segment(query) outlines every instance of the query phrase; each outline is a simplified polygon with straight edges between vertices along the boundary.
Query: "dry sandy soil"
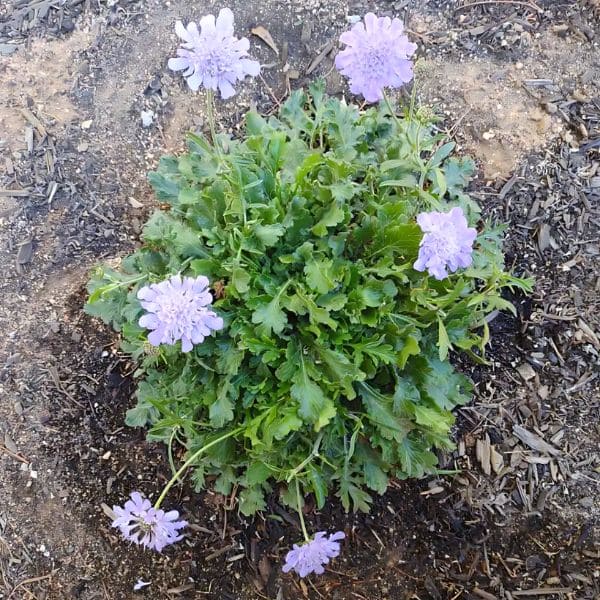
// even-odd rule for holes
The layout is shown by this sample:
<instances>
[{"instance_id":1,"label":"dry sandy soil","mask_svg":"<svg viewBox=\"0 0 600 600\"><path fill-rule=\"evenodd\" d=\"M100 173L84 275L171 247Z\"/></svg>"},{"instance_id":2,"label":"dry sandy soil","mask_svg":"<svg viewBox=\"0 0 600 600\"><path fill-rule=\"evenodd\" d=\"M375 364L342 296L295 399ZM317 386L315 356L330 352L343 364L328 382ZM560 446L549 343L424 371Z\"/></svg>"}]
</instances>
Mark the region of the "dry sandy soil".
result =
<instances>
[{"instance_id":1,"label":"dry sandy soil","mask_svg":"<svg viewBox=\"0 0 600 600\"><path fill-rule=\"evenodd\" d=\"M182 149L185 131L204 129L203 102L165 67L176 46L173 21L195 19L222 6L209 1L173 0L48 1L7 0L0 5L0 389L0 599L115 599L137 598L294 599L506 598L533 597L591 600L600 594L599 504L600 242L600 32L596 0L530 2L400 1L232 0L238 34L251 38L252 52L264 65L262 77L241 86L239 96L218 106L220 125L235 132L248 107L271 113L292 89L317 76L325 77L331 93L344 93L343 83L331 65L339 33L348 27L348 17L371 11L402 16L420 49L416 77L419 100L441 113L461 152L475 156L480 168L472 190L489 217L507 223L506 258L517 273L537 276L535 295L516 299L518 318L500 315L492 323L491 366L462 365L477 384L474 403L459 412L456 452L440 458L444 467L461 469L459 475L396 483L368 515L344 515L334 503L324 512L306 511L313 530L345 529L344 551L323 577L304 582L280 572L282 556L299 535L297 520L273 501L268 512L248 522L237 514L235 499L181 488L172 499L193 525L186 541L159 557L127 546L112 531L101 504L121 503L132 488L155 494L170 475L164 447L144 442L144 432L123 427L124 412L132 403L131 367L112 333L82 313L85 280L96 262L116 259L135 246L140 227L156 202L144 178L162 154ZM249 31L258 24L270 31L277 53ZM137 578L152 583L138 594L132 591ZM152 111L152 126L142 127L141 111Z\"/></svg>"}]
</instances>

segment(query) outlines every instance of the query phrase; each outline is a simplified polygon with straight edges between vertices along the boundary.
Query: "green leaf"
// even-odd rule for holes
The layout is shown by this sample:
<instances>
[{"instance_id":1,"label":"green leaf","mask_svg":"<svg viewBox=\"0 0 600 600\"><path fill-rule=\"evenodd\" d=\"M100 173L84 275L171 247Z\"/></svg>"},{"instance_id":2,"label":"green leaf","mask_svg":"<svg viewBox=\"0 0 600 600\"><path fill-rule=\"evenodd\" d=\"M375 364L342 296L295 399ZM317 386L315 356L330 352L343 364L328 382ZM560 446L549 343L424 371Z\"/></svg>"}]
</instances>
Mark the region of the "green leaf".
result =
<instances>
[{"instance_id":1,"label":"green leaf","mask_svg":"<svg viewBox=\"0 0 600 600\"><path fill-rule=\"evenodd\" d=\"M340 203L344 203L350 200L360 192L363 186L351 181L340 181L328 186L334 200Z\"/></svg>"},{"instance_id":2,"label":"green leaf","mask_svg":"<svg viewBox=\"0 0 600 600\"><path fill-rule=\"evenodd\" d=\"M347 513L351 505L354 511L359 511L367 513L370 512L370 506L372 499L370 495L355 484L341 478L340 483L339 496Z\"/></svg>"},{"instance_id":3,"label":"green leaf","mask_svg":"<svg viewBox=\"0 0 600 600\"><path fill-rule=\"evenodd\" d=\"M127 410L125 420L126 425L130 427L143 427L149 424L151 424L159 418L160 413L153 405L141 402L137 402L139 403L133 408Z\"/></svg>"},{"instance_id":4,"label":"green leaf","mask_svg":"<svg viewBox=\"0 0 600 600\"><path fill-rule=\"evenodd\" d=\"M280 110L280 118L288 124L291 130L297 135L301 132L311 131L313 126L307 113L304 108L307 98L302 90L295 90L290 95L286 101L282 106Z\"/></svg>"},{"instance_id":5,"label":"green leaf","mask_svg":"<svg viewBox=\"0 0 600 600\"><path fill-rule=\"evenodd\" d=\"M379 307L385 303L386 299L392 299L397 293L397 289L391 280L381 281L375 280L371 280L366 282L363 286L358 289L361 298L364 306L371 307Z\"/></svg>"},{"instance_id":6,"label":"green leaf","mask_svg":"<svg viewBox=\"0 0 600 600\"><path fill-rule=\"evenodd\" d=\"M265 510L266 506L264 498L264 493L261 488L257 486L254 486L243 489L239 497L239 509L242 514L246 516L251 516L260 511Z\"/></svg>"},{"instance_id":7,"label":"green leaf","mask_svg":"<svg viewBox=\"0 0 600 600\"><path fill-rule=\"evenodd\" d=\"M246 471L246 484L249 486L254 486L266 482L268 478L272 475L272 471L264 463L260 462L251 462Z\"/></svg>"},{"instance_id":8,"label":"green leaf","mask_svg":"<svg viewBox=\"0 0 600 600\"><path fill-rule=\"evenodd\" d=\"M383 181L379 184L381 188L392 187L396 187L413 189L418 186L418 180L413 174L407 174L402 177L398 179L388 180Z\"/></svg>"},{"instance_id":9,"label":"green leaf","mask_svg":"<svg viewBox=\"0 0 600 600\"><path fill-rule=\"evenodd\" d=\"M311 464L307 468L307 478L311 486L311 488L315 496L317 507L320 511L324 507L327 495L328 489L326 482L320 470Z\"/></svg>"},{"instance_id":10,"label":"green leaf","mask_svg":"<svg viewBox=\"0 0 600 600\"><path fill-rule=\"evenodd\" d=\"M407 260L411 260L417 256L419 247L423 234L419 226L415 223L409 223L405 224L388 226L384 229L379 231L373 244L369 250L372 257L386 254L403 257Z\"/></svg>"},{"instance_id":11,"label":"green leaf","mask_svg":"<svg viewBox=\"0 0 600 600\"><path fill-rule=\"evenodd\" d=\"M312 228L312 232L316 235L320 237L327 235L328 231L328 227L336 226L344 220L344 211L338 203L334 202L328 207L320 217L320 219L316 225Z\"/></svg>"},{"instance_id":12,"label":"green leaf","mask_svg":"<svg viewBox=\"0 0 600 600\"><path fill-rule=\"evenodd\" d=\"M445 177L442 170L436 167L433 171L432 180L434 184L434 191L441 199L446 193L447 189L447 185Z\"/></svg>"},{"instance_id":13,"label":"green leaf","mask_svg":"<svg viewBox=\"0 0 600 600\"><path fill-rule=\"evenodd\" d=\"M399 356L398 365L400 369L404 368L408 360L412 356L419 355L420 351L419 340L415 337L409 334L404 341L404 345L400 351Z\"/></svg>"},{"instance_id":14,"label":"green leaf","mask_svg":"<svg viewBox=\"0 0 600 600\"><path fill-rule=\"evenodd\" d=\"M336 414L335 406L331 399L327 398L320 386L310 379L306 369L305 362L301 356L299 368L293 379L294 383L290 390L291 396L299 405L299 413L305 421L314 424L315 431L322 429Z\"/></svg>"},{"instance_id":15,"label":"green leaf","mask_svg":"<svg viewBox=\"0 0 600 600\"><path fill-rule=\"evenodd\" d=\"M268 303L260 305L252 314L252 323L258 324L257 330L259 334L268 337L273 332L277 334L281 333L284 329L287 323L287 318L285 313L280 307L280 293Z\"/></svg>"},{"instance_id":16,"label":"green leaf","mask_svg":"<svg viewBox=\"0 0 600 600\"><path fill-rule=\"evenodd\" d=\"M322 260L313 259L307 263L304 269L309 287L321 294L325 294L332 290L336 287L336 283L333 271L333 261L321 259Z\"/></svg>"},{"instance_id":17,"label":"green leaf","mask_svg":"<svg viewBox=\"0 0 600 600\"><path fill-rule=\"evenodd\" d=\"M398 447L398 456L405 476L419 478L423 477L426 474L432 472L437 463L437 457L430 451L426 447L423 443L419 443L411 437L407 436Z\"/></svg>"},{"instance_id":18,"label":"green leaf","mask_svg":"<svg viewBox=\"0 0 600 600\"><path fill-rule=\"evenodd\" d=\"M453 349L448 334L446 328L442 319L438 316L438 339L439 357L440 361L444 361L447 358L449 350Z\"/></svg>"},{"instance_id":19,"label":"green leaf","mask_svg":"<svg viewBox=\"0 0 600 600\"><path fill-rule=\"evenodd\" d=\"M159 164L158 172L150 172L148 175L148 180L155 191L159 199L167 202L177 200L179 189L177 182L173 180L173 174L177 172L177 159L173 157L161 157Z\"/></svg>"},{"instance_id":20,"label":"green leaf","mask_svg":"<svg viewBox=\"0 0 600 600\"><path fill-rule=\"evenodd\" d=\"M385 439L401 442L412 429L413 427L409 421L394 414L393 409L393 399L383 395L370 386L361 382L358 386L360 396L367 410L367 418L374 424Z\"/></svg>"},{"instance_id":21,"label":"green leaf","mask_svg":"<svg viewBox=\"0 0 600 600\"><path fill-rule=\"evenodd\" d=\"M393 400L394 412L396 413L400 412L402 407L404 406L406 402L415 403L420 402L421 398L420 392L414 383L409 379L402 377L396 383Z\"/></svg>"},{"instance_id":22,"label":"green leaf","mask_svg":"<svg viewBox=\"0 0 600 600\"><path fill-rule=\"evenodd\" d=\"M363 466L363 471L366 485L372 490L375 491L381 495L385 493L389 484L389 480L385 472L374 462L368 459Z\"/></svg>"},{"instance_id":23,"label":"green leaf","mask_svg":"<svg viewBox=\"0 0 600 600\"><path fill-rule=\"evenodd\" d=\"M209 416L211 424L218 429L224 426L227 422L231 421L234 417L233 409L234 405L228 395L234 391L230 382L229 379L225 379L220 386L216 401L211 403L209 409Z\"/></svg>"},{"instance_id":24,"label":"green leaf","mask_svg":"<svg viewBox=\"0 0 600 600\"><path fill-rule=\"evenodd\" d=\"M245 119L246 129L249 135L259 135L265 131L269 127L267 121L258 113L254 111L250 111L246 114Z\"/></svg>"},{"instance_id":25,"label":"green leaf","mask_svg":"<svg viewBox=\"0 0 600 600\"><path fill-rule=\"evenodd\" d=\"M417 424L427 427L438 433L448 434L454 421L452 414L446 411L441 411L438 409L426 406L422 404L414 405L415 416Z\"/></svg>"},{"instance_id":26,"label":"green leaf","mask_svg":"<svg viewBox=\"0 0 600 600\"><path fill-rule=\"evenodd\" d=\"M290 307L290 310L293 310L299 314L306 314L308 311L309 318L312 323L316 325L321 324L327 325L333 330L337 329L337 323L330 316L328 310L317 306L317 304L308 296L303 293L300 288L297 288L296 295L292 297L296 310ZM301 307L302 311L298 312L298 307Z\"/></svg>"},{"instance_id":27,"label":"green leaf","mask_svg":"<svg viewBox=\"0 0 600 600\"><path fill-rule=\"evenodd\" d=\"M475 164L472 159L465 157L459 158L450 158L445 165L444 172L448 191L451 197L455 197L462 192L475 172Z\"/></svg>"},{"instance_id":28,"label":"green leaf","mask_svg":"<svg viewBox=\"0 0 600 600\"><path fill-rule=\"evenodd\" d=\"M360 353L363 353L376 360L377 363L390 364L396 364L398 356L391 345L385 343L385 336L376 337L357 343L352 344L352 347Z\"/></svg>"},{"instance_id":29,"label":"green leaf","mask_svg":"<svg viewBox=\"0 0 600 600\"><path fill-rule=\"evenodd\" d=\"M444 362L435 357L421 357L414 362L418 367L415 373L415 378L422 393L434 402L440 408L446 410L452 410L455 406L469 403L472 386L466 377L456 372L448 362Z\"/></svg>"},{"instance_id":30,"label":"green leaf","mask_svg":"<svg viewBox=\"0 0 600 600\"><path fill-rule=\"evenodd\" d=\"M454 149L456 145L454 142L447 142L438 148L428 162L430 167L436 167L440 165L450 154Z\"/></svg>"},{"instance_id":31,"label":"green leaf","mask_svg":"<svg viewBox=\"0 0 600 600\"><path fill-rule=\"evenodd\" d=\"M285 230L283 226L279 224L267 225L256 224L253 228L254 233L261 242L267 247L275 246L280 238L285 232Z\"/></svg>"},{"instance_id":32,"label":"green leaf","mask_svg":"<svg viewBox=\"0 0 600 600\"><path fill-rule=\"evenodd\" d=\"M219 475L215 481L214 486L215 491L220 494L227 496L230 494L234 484L238 483L238 478L232 468L228 466L224 465L221 470Z\"/></svg>"},{"instance_id":33,"label":"green leaf","mask_svg":"<svg viewBox=\"0 0 600 600\"><path fill-rule=\"evenodd\" d=\"M232 283L233 285L239 293L245 293L249 290L249 286L251 278L247 270L240 267L235 267L232 272Z\"/></svg>"},{"instance_id":34,"label":"green leaf","mask_svg":"<svg viewBox=\"0 0 600 600\"><path fill-rule=\"evenodd\" d=\"M277 411L277 416L271 421L265 424L264 429L265 443L270 446L273 439L278 440L283 440L292 432L300 430L304 425L303 421L299 418L295 407L285 407Z\"/></svg>"},{"instance_id":35,"label":"green leaf","mask_svg":"<svg viewBox=\"0 0 600 600\"><path fill-rule=\"evenodd\" d=\"M353 386L353 382L363 381L366 375L358 368L345 356L340 352L324 347L319 346L315 348L320 358L325 364L331 377L342 385L344 389L346 397L351 400L357 396Z\"/></svg>"}]
</instances>

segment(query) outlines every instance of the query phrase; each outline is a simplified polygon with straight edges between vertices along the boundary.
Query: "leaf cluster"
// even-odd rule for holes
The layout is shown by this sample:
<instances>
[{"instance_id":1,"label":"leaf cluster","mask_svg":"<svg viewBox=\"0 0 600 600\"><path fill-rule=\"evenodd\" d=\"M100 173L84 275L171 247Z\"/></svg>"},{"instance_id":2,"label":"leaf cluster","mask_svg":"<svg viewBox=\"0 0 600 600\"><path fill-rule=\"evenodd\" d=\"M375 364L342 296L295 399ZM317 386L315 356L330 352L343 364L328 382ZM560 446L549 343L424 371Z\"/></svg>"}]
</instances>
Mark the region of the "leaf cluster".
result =
<instances>
[{"instance_id":1,"label":"leaf cluster","mask_svg":"<svg viewBox=\"0 0 600 600\"><path fill-rule=\"evenodd\" d=\"M435 449L451 448L452 408L469 401L471 385L448 361L449 350L464 351L480 361L488 338L486 315L512 306L500 296L503 286L529 287L529 283L504 272L500 232L481 223L472 267L440 282L412 269L422 235L414 217L420 212L461 206L473 225L479 222L479 209L463 190L474 169L470 160L451 157L453 146L436 133L434 118L419 111L397 119L382 106L362 111L325 95L322 83L315 83L308 94L296 90L274 118L265 119L252 111L245 117L245 135L239 140L220 135L214 144L190 134L189 151L179 157L164 157L150 180L166 210L157 210L144 227L142 248L124 260L118 272L100 268L90 283L87 310L122 331L123 348L139 362L137 404L126 416L129 426L149 426L149 439L181 443L191 452L227 431L242 426L241 433L211 448L194 466L193 481L198 490L210 482L219 493L228 494L237 485L241 511L247 515L264 508L264 494L277 488L284 502L295 502L293 480L298 479L304 493L313 493L320 508L331 493L339 497L345 509L368 510L373 493L383 494L391 478L420 477L436 469ZM152 348L137 321L143 312L135 295L139 286L177 274L208 276L213 285L215 310L225 319L225 329L184 355L179 346Z\"/></svg>"}]
</instances>

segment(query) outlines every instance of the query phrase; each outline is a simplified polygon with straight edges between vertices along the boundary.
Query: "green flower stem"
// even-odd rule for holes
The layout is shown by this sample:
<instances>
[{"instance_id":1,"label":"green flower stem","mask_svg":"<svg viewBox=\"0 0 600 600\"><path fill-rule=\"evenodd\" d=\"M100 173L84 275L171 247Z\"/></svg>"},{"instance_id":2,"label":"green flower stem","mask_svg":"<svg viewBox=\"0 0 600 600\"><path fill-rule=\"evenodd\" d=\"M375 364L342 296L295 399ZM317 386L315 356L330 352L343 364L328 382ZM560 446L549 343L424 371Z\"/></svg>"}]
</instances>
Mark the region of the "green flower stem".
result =
<instances>
[{"instance_id":1,"label":"green flower stem","mask_svg":"<svg viewBox=\"0 0 600 600\"><path fill-rule=\"evenodd\" d=\"M214 93L212 89L206 89L207 109L207 118L208 118L212 141L218 153L220 154L220 150L217 138L216 131L215 115L214 102Z\"/></svg>"},{"instance_id":2,"label":"green flower stem","mask_svg":"<svg viewBox=\"0 0 600 600\"><path fill-rule=\"evenodd\" d=\"M401 123L397 116L395 111L392 106L389 98L384 88L383 93L383 97L387 107L392 117L395 121L398 126L400 127Z\"/></svg>"},{"instance_id":3,"label":"green flower stem","mask_svg":"<svg viewBox=\"0 0 600 600\"><path fill-rule=\"evenodd\" d=\"M319 455L319 448L321 441L323 437L322 431L318 436L308 457L301 462L298 466L291 470L287 478L287 482L289 482L294 478L296 478L297 474L308 464L316 457Z\"/></svg>"},{"instance_id":4,"label":"green flower stem","mask_svg":"<svg viewBox=\"0 0 600 600\"><path fill-rule=\"evenodd\" d=\"M205 445L191 455L177 471L172 477L166 485L154 505L154 509L158 509L170 489L179 478L184 471L204 452L210 448L231 437L241 432L243 428L239 427Z\"/></svg>"},{"instance_id":5,"label":"green flower stem","mask_svg":"<svg viewBox=\"0 0 600 600\"><path fill-rule=\"evenodd\" d=\"M409 112L409 119L411 120L413 119L416 100L416 91L417 87L416 82L416 77L417 76L413 75L413 85L411 93L411 98Z\"/></svg>"},{"instance_id":6,"label":"green flower stem","mask_svg":"<svg viewBox=\"0 0 600 600\"><path fill-rule=\"evenodd\" d=\"M297 509L300 521L303 534L306 542L310 542L311 538L308 534L305 523L302 510L302 500L300 492L299 480L296 477L295 481L297 500Z\"/></svg>"},{"instance_id":7,"label":"green flower stem","mask_svg":"<svg viewBox=\"0 0 600 600\"><path fill-rule=\"evenodd\" d=\"M142 274L129 279L121 281L116 281L107 274L107 279L112 283L100 287L90 294L88 299L88 303L92 303L122 287L128 287L132 284L147 279L148 275L146 274Z\"/></svg>"}]
</instances>

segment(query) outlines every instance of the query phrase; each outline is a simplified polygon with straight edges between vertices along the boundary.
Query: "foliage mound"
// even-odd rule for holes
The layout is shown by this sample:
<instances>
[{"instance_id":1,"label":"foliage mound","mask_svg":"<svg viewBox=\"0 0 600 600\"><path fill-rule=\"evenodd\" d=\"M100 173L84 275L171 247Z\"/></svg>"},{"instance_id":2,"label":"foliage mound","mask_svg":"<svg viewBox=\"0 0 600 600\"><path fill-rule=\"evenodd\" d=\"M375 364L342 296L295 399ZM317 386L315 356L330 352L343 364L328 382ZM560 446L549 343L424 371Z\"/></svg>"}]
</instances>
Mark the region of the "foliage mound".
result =
<instances>
[{"instance_id":1,"label":"foliage mound","mask_svg":"<svg viewBox=\"0 0 600 600\"><path fill-rule=\"evenodd\" d=\"M309 95L297 90L281 108L278 116L265 119L252 111L245 117L246 134L239 140L220 134L214 144L190 134L189 152L179 157L164 157L150 179L162 205L144 226L142 247L123 260L118 270L99 268L89 285L88 312L112 324L122 334L122 347L138 364L137 406L127 413L129 426L149 426L148 439L183 445L189 453L228 432L233 434L198 458L191 477L197 490L209 483L226 495L237 485L240 510L247 515L265 507L265 493L276 489L284 502L296 504L296 480L304 493L313 493L319 508L333 492L347 509L369 510L372 492L384 493L390 478L420 477L435 470L437 449L451 449L452 408L470 401L471 383L448 362L448 354L453 348L481 361L488 334L486 318L493 310L513 308L500 294L505 286L529 289L529 283L504 272L500 230L481 223L478 207L463 191L474 169L471 160L451 157L453 146L436 133L435 119L420 109L396 118L384 105L363 111L325 95L322 83L312 84ZM143 312L135 293L142 286L177 274L209 277L216 311L225 321L225 328L184 354L178 345L152 347L138 321ZM412 269L423 234L414 219L420 211L446 211L460 205L472 225L479 225L472 266L441 281Z\"/></svg>"}]
</instances>

